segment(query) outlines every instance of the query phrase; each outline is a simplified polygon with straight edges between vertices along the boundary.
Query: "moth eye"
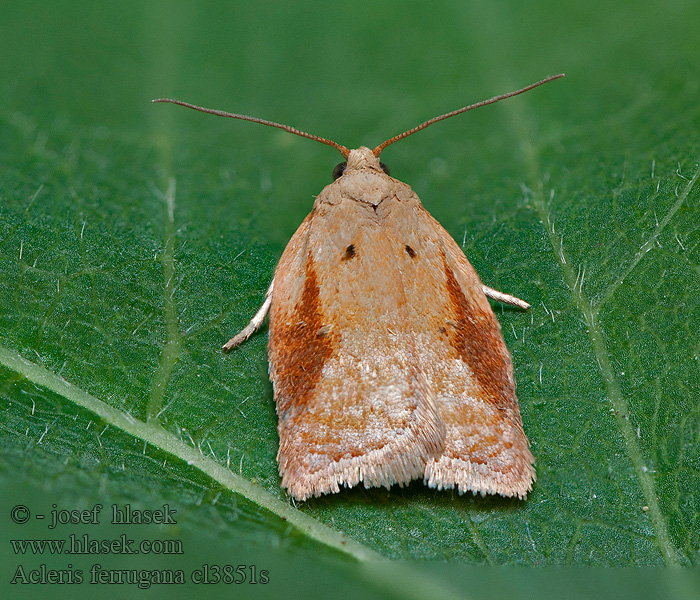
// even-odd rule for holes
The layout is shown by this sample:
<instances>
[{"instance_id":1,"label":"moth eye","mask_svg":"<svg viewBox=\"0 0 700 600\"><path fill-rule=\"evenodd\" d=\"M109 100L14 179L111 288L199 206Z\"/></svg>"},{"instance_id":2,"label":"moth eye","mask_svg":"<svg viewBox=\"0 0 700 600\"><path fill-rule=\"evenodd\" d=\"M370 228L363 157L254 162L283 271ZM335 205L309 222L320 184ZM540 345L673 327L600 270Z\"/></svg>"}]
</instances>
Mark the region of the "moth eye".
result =
<instances>
[{"instance_id":1,"label":"moth eye","mask_svg":"<svg viewBox=\"0 0 700 600\"><path fill-rule=\"evenodd\" d=\"M380 165L385 174L390 175L390 172L389 168L385 163L381 162L380 161Z\"/></svg>"},{"instance_id":2,"label":"moth eye","mask_svg":"<svg viewBox=\"0 0 700 600\"><path fill-rule=\"evenodd\" d=\"M347 166L347 162L344 161L335 166L334 170L333 171L333 179L335 180L342 176Z\"/></svg>"}]
</instances>

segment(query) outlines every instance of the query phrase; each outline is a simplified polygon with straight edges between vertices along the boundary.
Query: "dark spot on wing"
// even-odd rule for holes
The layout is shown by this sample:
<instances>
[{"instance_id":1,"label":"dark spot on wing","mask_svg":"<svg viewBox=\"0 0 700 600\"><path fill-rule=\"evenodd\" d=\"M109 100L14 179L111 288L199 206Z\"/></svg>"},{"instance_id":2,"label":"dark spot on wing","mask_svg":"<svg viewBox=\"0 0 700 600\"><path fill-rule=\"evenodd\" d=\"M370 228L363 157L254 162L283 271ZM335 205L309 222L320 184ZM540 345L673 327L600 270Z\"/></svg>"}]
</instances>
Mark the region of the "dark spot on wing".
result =
<instances>
[{"instance_id":1,"label":"dark spot on wing","mask_svg":"<svg viewBox=\"0 0 700 600\"><path fill-rule=\"evenodd\" d=\"M356 250L354 244L350 244L346 249L342 257L342 260L348 260L355 257L356 255Z\"/></svg>"}]
</instances>

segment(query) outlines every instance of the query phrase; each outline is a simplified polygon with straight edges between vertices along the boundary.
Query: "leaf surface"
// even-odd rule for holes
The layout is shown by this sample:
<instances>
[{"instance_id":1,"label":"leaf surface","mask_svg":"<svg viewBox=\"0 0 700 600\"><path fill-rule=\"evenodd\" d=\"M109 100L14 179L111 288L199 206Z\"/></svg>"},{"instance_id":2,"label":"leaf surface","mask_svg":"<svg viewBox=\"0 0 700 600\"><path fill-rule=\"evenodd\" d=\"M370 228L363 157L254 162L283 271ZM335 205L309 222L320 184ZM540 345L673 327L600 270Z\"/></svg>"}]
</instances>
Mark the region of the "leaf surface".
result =
<instances>
[{"instance_id":1,"label":"leaf surface","mask_svg":"<svg viewBox=\"0 0 700 600\"><path fill-rule=\"evenodd\" d=\"M164 536L191 535L206 546L238 543L254 552L278 552L281 564L323 556L331 581L348 558L436 559L475 565L697 566L700 552L700 311L699 106L695 3L679 1L663 10L624 2L614 7L567 7L544 0L527 9L514 3L488 8L456 2L407 9L396 3L356 5L341 20L325 2L265 9L258 3L183 5L106 5L8 9L0 34L10 51L0 57L0 479L5 486L72 510L114 504L154 509L167 503L179 510L178 530L159 529ZM326 147L267 128L149 104L151 98L167 96L283 122L351 146L375 144L432 116L524 85L562 70L568 77L515 99L440 123L388 149L382 158L458 241L486 284L531 302L528 314L494 305L514 361L523 422L537 460L538 480L526 502L438 493L417 482L405 488L354 490L291 506L278 485L276 415L266 367L266 329L227 356L218 348L257 311L286 242L341 159ZM362 579L379 595L393 574L380 570Z\"/></svg>"}]
</instances>

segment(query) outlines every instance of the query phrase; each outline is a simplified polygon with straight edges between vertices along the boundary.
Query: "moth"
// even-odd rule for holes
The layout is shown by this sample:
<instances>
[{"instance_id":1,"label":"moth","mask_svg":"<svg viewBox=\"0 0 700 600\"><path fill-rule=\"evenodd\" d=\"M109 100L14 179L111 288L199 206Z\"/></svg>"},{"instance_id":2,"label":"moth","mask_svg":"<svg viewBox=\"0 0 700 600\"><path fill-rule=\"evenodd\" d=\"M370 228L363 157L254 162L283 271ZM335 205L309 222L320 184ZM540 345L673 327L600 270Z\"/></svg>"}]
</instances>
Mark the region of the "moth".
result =
<instances>
[{"instance_id":1,"label":"moth","mask_svg":"<svg viewBox=\"0 0 700 600\"><path fill-rule=\"evenodd\" d=\"M441 120L527 91L563 75L554 75L527 87L435 117L370 149L364 146L351 150L335 142L280 124L249 116L213 110L170 99L158 99L209 113L269 125L337 148L345 160L334 170L334 180L319 193L312 209L284 250L263 304L247 326L223 346L226 351L238 346L258 330L269 313L269 369L277 407L280 444L277 456L282 485L294 499L303 500L363 483L365 487L403 485L419 477L432 488L525 498L536 478L533 459L521 420L511 359L487 297L527 310L527 302L485 286L457 244L424 207L409 185L391 177L379 157L386 147Z\"/></svg>"}]
</instances>

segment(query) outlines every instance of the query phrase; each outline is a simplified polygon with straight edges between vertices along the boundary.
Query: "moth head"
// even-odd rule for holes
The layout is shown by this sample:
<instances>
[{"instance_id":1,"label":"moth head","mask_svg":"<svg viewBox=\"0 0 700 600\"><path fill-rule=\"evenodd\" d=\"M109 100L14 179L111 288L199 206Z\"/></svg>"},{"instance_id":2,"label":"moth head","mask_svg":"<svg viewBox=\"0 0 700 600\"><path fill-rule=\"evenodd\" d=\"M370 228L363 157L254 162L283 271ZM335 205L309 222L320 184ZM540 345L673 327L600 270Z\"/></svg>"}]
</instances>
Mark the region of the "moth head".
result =
<instances>
[{"instance_id":1,"label":"moth head","mask_svg":"<svg viewBox=\"0 0 700 600\"><path fill-rule=\"evenodd\" d=\"M333 169L333 179L335 180L342 176L347 171L366 169L370 169L390 175L389 168L374 155L372 150L366 147L361 147L350 151L347 160L340 163Z\"/></svg>"}]
</instances>

